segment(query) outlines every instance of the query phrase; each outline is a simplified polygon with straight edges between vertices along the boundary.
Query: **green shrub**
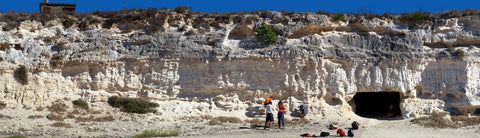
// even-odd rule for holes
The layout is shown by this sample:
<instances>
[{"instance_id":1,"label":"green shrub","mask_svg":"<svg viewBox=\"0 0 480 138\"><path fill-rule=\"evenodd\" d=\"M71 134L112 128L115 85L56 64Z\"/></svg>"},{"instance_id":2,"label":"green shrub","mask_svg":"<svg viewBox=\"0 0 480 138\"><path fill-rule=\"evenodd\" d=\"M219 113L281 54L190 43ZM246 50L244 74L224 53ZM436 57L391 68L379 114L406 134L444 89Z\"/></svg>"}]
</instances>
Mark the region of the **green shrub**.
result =
<instances>
[{"instance_id":1,"label":"green shrub","mask_svg":"<svg viewBox=\"0 0 480 138\"><path fill-rule=\"evenodd\" d=\"M0 110L4 109L6 107L6 103L5 103L1 101L0 102Z\"/></svg>"},{"instance_id":2,"label":"green shrub","mask_svg":"<svg viewBox=\"0 0 480 138\"><path fill-rule=\"evenodd\" d=\"M415 12L410 15L410 20L414 22L419 22L425 20L426 16L425 17L424 13L422 13L421 9L417 12Z\"/></svg>"},{"instance_id":3,"label":"green shrub","mask_svg":"<svg viewBox=\"0 0 480 138\"><path fill-rule=\"evenodd\" d=\"M23 65L21 66L15 70L14 75L14 76L18 82L22 84L23 85L28 84L28 70L26 66Z\"/></svg>"},{"instance_id":4,"label":"green shrub","mask_svg":"<svg viewBox=\"0 0 480 138\"><path fill-rule=\"evenodd\" d=\"M140 114L151 112L155 112L155 109L152 109L159 106L158 104L141 99L135 98L126 98L115 96L113 96L108 98L108 103L113 107L122 109L120 110L122 111L132 113L142 113Z\"/></svg>"},{"instance_id":5,"label":"green shrub","mask_svg":"<svg viewBox=\"0 0 480 138\"><path fill-rule=\"evenodd\" d=\"M268 45L273 43L277 41L278 39L277 35L273 32L272 27L271 25L263 24L256 30L257 34L257 39L258 39L263 42L267 44Z\"/></svg>"},{"instance_id":6,"label":"green shrub","mask_svg":"<svg viewBox=\"0 0 480 138\"><path fill-rule=\"evenodd\" d=\"M63 26L66 28L68 28L72 26L75 22L75 20L68 18L67 19L63 21Z\"/></svg>"},{"instance_id":7,"label":"green shrub","mask_svg":"<svg viewBox=\"0 0 480 138\"><path fill-rule=\"evenodd\" d=\"M166 131L150 130L146 130L144 131L140 134L134 136L134 138L151 137L163 137L178 136L179 134L179 132L175 130L170 131Z\"/></svg>"},{"instance_id":8,"label":"green shrub","mask_svg":"<svg viewBox=\"0 0 480 138\"><path fill-rule=\"evenodd\" d=\"M336 13L333 18L335 22L336 21L345 21L345 14L343 13Z\"/></svg>"},{"instance_id":9,"label":"green shrub","mask_svg":"<svg viewBox=\"0 0 480 138\"><path fill-rule=\"evenodd\" d=\"M81 99L76 100L72 101L72 102L74 106L82 108L88 110L89 108L89 106L87 102Z\"/></svg>"}]
</instances>

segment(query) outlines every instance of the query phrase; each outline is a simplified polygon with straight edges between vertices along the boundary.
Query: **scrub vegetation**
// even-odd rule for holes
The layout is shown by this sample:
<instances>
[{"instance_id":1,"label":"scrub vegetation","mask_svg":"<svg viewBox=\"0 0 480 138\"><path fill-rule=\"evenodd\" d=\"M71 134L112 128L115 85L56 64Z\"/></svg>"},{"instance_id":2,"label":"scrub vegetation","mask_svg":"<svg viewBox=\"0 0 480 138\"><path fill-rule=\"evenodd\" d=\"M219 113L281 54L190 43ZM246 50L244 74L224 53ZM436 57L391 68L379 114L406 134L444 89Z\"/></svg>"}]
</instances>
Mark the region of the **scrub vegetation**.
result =
<instances>
[{"instance_id":1,"label":"scrub vegetation","mask_svg":"<svg viewBox=\"0 0 480 138\"><path fill-rule=\"evenodd\" d=\"M133 98L127 98L115 96L113 96L108 98L108 102L111 106L116 108L120 108L121 111L125 112L134 113L138 113L142 114L152 112L156 112L155 108L159 106L157 103L150 102L143 99Z\"/></svg>"}]
</instances>

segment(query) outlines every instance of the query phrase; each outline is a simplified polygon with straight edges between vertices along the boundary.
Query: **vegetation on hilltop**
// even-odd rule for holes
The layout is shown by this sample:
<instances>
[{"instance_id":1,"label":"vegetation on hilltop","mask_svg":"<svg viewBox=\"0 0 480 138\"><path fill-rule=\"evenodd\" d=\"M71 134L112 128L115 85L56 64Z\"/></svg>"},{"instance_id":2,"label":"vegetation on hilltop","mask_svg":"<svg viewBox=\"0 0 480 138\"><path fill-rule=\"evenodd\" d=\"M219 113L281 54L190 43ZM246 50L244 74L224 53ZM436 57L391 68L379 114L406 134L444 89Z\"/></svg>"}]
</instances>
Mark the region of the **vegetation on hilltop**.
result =
<instances>
[{"instance_id":1,"label":"vegetation on hilltop","mask_svg":"<svg viewBox=\"0 0 480 138\"><path fill-rule=\"evenodd\" d=\"M27 21L36 21L47 27L58 25L62 25L66 28L76 29L82 31L94 29L100 26L103 28L116 28L120 29L122 33L127 33L137 30L139 30L149 34L166 31L167 27L178 27L178 31L185 32L184 35L188 36L192 36L213 30L224 29L231 24L237 25L228 37L234 39L242 39L254 37L268 44L275 42L275 35L270 35L264 36L270 31L258 31L263 29L253 30L252 26L257 26L261 24L269 24L274 32L280 37L299 38L314 34L322 35L326 31L352 32L362 35L369 35L369 31L380 35L394 37L404 37L405 33L380 24L375 26L367 25L366 20L377 18L397 24L402 24L407 25L409 29L429 29L434 30L440 26L444 26L449 18L458 18L458 24L464 26L464 31L470 31L475 35L480 35L480 11L468 9L462 11L456 10L438 13L432 13L419 11L411 13L393 14L388 13L382 14L372 14L364 10L359 13L331 13L320 11L315 13L309 12L300 13L283 11L279 12L274 12L262 10L249 12L213 13L204 13L192 11L192 7L178 7L174 9L157 9L153 8L145 9L128 9L124 8L119 11L98 11L90 13L75 13L71 15L65 14L49 14L17 12L13 11L6 13L0 13L0 25L3 31L8 31L18 28L20 22ZM325 16L332 22L349 22L344 26L336 26L318 25L322 23L316 17ZM298 30L287 30L277 29L281 25L292 25ZM445 47L450 44L443 44L429 43L433 45ZM468 44L472 43L477 44L476 40L468 40ZM466 44L462 42L457 42L454 45ZM214 45L215 41L211 41L208 45Z\"/></svg>"},{"instance_id":2,"label":"vegetation on hilltop","mask_svg":"<svg viewBox=\"0 0 480 138\"><path fill-rule=\"evenodd\" d=\"M278 39L277 34L274 33L271 25L263 24L256 30L257 34L257 38L261 41L268 45L273 43L277 41Z\"/></svg>"},{"instance_id":3,"label":"vegetation on hilltop","mask_svg":"<svg viewBox=\"0 0 480 138\"><path fill-rule=\"evenodd\" d=\"M17 28L20 22L29 20L34 21L38 21L45 25L51 20L60 19L64 26L68 27L73 24L77 25L78 29L89 29L86 25L93 24L101 24L103 28L110 28L114 25L122 30L129 30L142 29L147 30L152 29L155 31L161 31L161 29L154 27L159 27L167 23L171 26L181 27L178 21L185 18L191 19L193 27L198 28L209 29L209 27L222 27L221 24L232 22L236 24L247 24L260 18L273 18L275 13L263 10L248 12L216 13L204 13L191 11L192 7L178 7L174 9L157 9L153 8L145 9L128 9L124 8L119 11L98 11L90 13L74 13L73 15L63 14L49 14L18 12L12 11L5 13L0 13L0 22L7 23L1 28L5 31ZM472 16L480 16L480 10L467 9L462 11L456 10L445 12L432 14L428 12L421 11L410 13L405 13L398 15L388 13L382 14L362 13L351 13L347 14L341 13L331 13L320 11L316 13L307 12L303 13L288 12L284 11L280 12L284 19L290 19L294 22L304 21L308 21L304 15L309 14L314 14L325 15L329 17L334 21L352 21L357 22L363 18L368 19L378 18L383 19L391 19L396 23L419 23L422 21L433 21L438 19L457 18ZM274 23L289 23L281 19L276 19Z\"/></svg>"}]
</instances>

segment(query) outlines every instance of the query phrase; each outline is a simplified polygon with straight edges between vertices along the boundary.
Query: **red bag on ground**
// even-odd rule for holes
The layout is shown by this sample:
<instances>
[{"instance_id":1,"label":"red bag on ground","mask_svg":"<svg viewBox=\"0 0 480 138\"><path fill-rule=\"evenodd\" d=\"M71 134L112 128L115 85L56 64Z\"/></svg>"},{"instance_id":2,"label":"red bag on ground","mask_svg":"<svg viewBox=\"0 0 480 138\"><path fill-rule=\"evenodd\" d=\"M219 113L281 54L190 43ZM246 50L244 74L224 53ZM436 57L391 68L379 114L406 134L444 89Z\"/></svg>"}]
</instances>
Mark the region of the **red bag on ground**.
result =
<instances>
[{"instance_id":1,"label":"red bag on ground","mask_svg":"<svg viewBox=\"0 0 480 138\"><path fill-rule=\"evenodd\" d=\"M343 136L341 137L345 136L345 132L341 129L338 129L337 132L338 135L339 133L339 136Z\"/></svg>"}]
</instances>

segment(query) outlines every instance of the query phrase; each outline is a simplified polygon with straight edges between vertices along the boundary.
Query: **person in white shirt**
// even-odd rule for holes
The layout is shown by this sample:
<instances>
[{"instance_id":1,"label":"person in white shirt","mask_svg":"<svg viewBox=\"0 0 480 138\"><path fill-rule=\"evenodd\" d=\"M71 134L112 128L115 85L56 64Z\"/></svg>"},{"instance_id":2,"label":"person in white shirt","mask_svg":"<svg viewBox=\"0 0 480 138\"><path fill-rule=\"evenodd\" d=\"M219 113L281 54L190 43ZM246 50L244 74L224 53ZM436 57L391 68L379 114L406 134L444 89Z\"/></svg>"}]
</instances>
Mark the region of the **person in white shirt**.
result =
<instances>
[{"instance_id":1,"label":"person in white shirt","mask_svg":"<svg viewBox=\"0 0 480 138\"><path fill-rule=\"evenodd\" d=\"M267 128L267 124L269 129L270 129L274 120L273 113L275 110L274 106L273 106L271 101L267 104L266 109L266 120L264 128L265 129Z\"/></svg>"}]
</instances>

